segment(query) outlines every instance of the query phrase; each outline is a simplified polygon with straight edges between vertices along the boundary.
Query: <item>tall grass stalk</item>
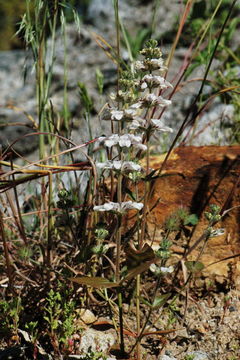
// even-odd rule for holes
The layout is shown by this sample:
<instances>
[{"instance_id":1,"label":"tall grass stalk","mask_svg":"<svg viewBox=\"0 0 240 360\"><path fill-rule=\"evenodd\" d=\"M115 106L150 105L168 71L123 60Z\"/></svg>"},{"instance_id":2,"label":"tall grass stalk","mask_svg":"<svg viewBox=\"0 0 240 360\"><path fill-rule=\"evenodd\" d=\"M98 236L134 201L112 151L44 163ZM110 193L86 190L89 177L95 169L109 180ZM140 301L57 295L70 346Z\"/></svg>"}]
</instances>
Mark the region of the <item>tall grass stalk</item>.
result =
<instances>
[{"instance_id":1,"label":"tall grass stalk","mask_svg":"<svg viewBox=\"0 0 240 360\"><path fill-rule=\"evenodd\" d=\"M48 179L48 213L47 232L47 252L46 256L47 276L47 284L49 284L49 288L50 287L52 262L52 258L53 240L52 238L53 234L53 221L52 212L53 192L53 179L52 174L53 173L49 172Z\"/></svg>"},{"instance_id":2,"label":"tall grass stalk","mask_svg":"<svg viewBox=\"0 0 240 360\"><path fill-rule=\"evenodd\" d=\"M1 209L0 210L0 230L1 238L3 242L4 254L6 265L6 273L8 277L8 284L10 291L12 291L14 292L13 274L13 270L11 261L9 253L7 241L5 231L4 225L3 216Z\"/></svg>"}]
</instances>

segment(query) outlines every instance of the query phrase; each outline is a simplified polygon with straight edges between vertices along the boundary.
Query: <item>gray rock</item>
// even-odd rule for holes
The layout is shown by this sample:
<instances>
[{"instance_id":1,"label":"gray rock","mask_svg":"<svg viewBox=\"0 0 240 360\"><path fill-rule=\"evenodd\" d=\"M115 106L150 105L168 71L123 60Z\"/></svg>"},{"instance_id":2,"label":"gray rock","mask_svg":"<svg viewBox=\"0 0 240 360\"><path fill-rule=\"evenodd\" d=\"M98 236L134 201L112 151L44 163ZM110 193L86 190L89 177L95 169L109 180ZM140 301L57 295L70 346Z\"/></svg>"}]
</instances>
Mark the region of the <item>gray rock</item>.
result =
<instances>
[{"instance_id":1,"label":"gray rock","mask_svg":"<svg viewBox=\"0 0 240 360\"><path fill-rule=\"evenodd\" d=\"M194 356L193 359L194 360L209 360L210 358L207 353L206 353L202 351L195 351L190 353L189 353L186 355Z\"/></svg>"},{"instance_id":2,"label":"gray rock","mask_svg":"<svg viewBox=\"0 0 240 360\"><path fill-rule=\"evenodd\" d=\"M0 52L0 95L1 93L0 102L0 144L5 148L15 140L28 133L33 132L33 123L27 118L26 114L34 116L35 112L36 103L34 99L35 95L34 84L34 76L29 76L24 85L23 74L26 52L22 51L7 51L5 52ZM33 151L37 145L37 139L36 137L27 142L26 139L19 140L14 147L18 152L24 149L24 153Z\"/></svg>"},{"instance_id":3,"label":"gray rock","mask_svg":"<svg viewBox=\"0 0 240 360\"><path fill-rule=\"evenodd\" d=\"M111 0L92 0L88 10L88 19L94 26L82 25L80 34L74 24L67 25L66 31L67 41L66 51L68 67L68 104L71 115L70 134L71 140L79 144L103 133L107 134L110 130L107 122L100 123L96 115L108 99L109 93L115 90L116 78L116 66L96 42L95 35L104 32L103 36L110 44L115 45L115 38L114 13ZM35 94L35 75L32 69L34 63L30 60L28 66L29 71L25 84L22 77L26 53L22 51L12 51L10 52L0 52L0 131L0 143L5 147L17 139L22 138L14 144L14 148L23 154L32 153L38 146L37 136L24 138L22 136L34 131L33 123L24 114L29 114L37 123L37 116ZM191 143L195 145L217 144L222 145L227 144L232 124L233 106L220 104L219 99L201 116L196 132L200 135L192 138ZM172 106L164 112L163 121L174 129L174 134L170 136L163 136L156 140L158 152L168 150L169 145L179 129L188 109L199 89L200 82L190 82L174 95ZM151 23L154 1L124 0L120 2L120 15L130 34L134 37L139 29L143 29L145 25ZM64 43L61 32L57 32L55 61L53 69L52 85L50 91L50 99L55 111L61 112L63 108L64 80ZM181 2L172 2L168 0L163 0L157 10L156 18L158 19L154 36L158 38L167 30L171 29L180 10ZM85 122L78 90L78 81L83 82L86 86L93 100L94 106L89 125ZM186 49L178 49L175 54L172 65L169 69L168 80L173 82L181 67L186 53ZM95 72L98 67L104 75L104 96L100 97L97 89ZM190 77L202 77L204 69L199 67ZM163 46L163 53L165 59L170 49ZM122 53L127 60L128 55L125 49ZM49 53L45 64L49 68ZM189 128L184 133L183 138L188 134ZM91 127L92 133L90 136L89 127ZM13 107L21 108L23 110L17 110Z\"/></svg>"},{"instance_id":4,"label":"gray rock","mask_svg":"<svg viewBox=\"0 0 240 360\"><path fill-rule=\"evenodd\" d=\"M155 9L155 1L125 0L119 1L119 15L121 20L126 27L131 36L135 36L138 30L148 26L152 23L152 21ZM107 33L107 37L114 39L115 35L115 31L109 33L109 29L115 29L115 25L114 10L112 4L112 0L92 0L87 12L87 20L102 32ZM156 32L152 35L159 38L163 33L172 28L180 11L181 7L180 2L174 1L162 0L160 6L157 7L156 11L157 27Z\"/></svg>"},{"instance_id":5,"label":"gray rock","mask_svg":"<svg viewBox=\"0 0 240 360\"><path fill-rule=\"evenodd\" d=\"M79 349L82 353L87 355L90 348L92 352L101 351L105 353L114 345L116 341L116 337L114 332L110 331L110 330L106 332L97 331L93 329L90 328L85 331L81 336L81 340Z\"/></svg>"},{"instance_id":6,"label":"gray rock","mask_svg":"<svg viewBox=\"0 0 240 360\"><path fill-rule=\"evenodd\" d=\"M162 355L157 359L160 360L178 360L174 357L173 357L166 355Z\"/></svg>"}]
</instances>

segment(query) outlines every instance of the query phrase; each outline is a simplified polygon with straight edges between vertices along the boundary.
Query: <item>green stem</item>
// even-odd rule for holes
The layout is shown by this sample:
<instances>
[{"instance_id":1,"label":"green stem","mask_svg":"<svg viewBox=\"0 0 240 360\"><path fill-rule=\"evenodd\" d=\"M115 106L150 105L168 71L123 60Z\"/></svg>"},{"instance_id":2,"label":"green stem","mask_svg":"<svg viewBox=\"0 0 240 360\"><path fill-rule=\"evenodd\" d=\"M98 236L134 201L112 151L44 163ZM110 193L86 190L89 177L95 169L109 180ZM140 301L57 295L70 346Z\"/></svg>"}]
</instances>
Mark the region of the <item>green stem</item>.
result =
<instances>
[{"instance_id":1,"label":"green stem","mask_svg":"<svg viewBox=\"0 0 240 360\"><path fill-rule=\"evenodd\" d=\"M9 283L9 287L12 292L13 289L13 274L11 261L8 248L7 241L5 234L4 228L3 215L1 209L0 210L0 233L3 243L4 253L6 264L6 270L8 278Z\"/></svg>"},{"instance_id":2,"label":"green stem","mask_svg":"<svg viewBox=\"0 0 240 360\"><path fill-rule=\"evenodd\" d=\"M150 150L149 137L147 134L147 139L146 144L147 148L146 159L146 180L144 184L144 201L143 216L141 229L141 233L139 247L140 250L143 246L144 239L145 235L146 225L147 207L148 203L149 185L149 183L147 180L148 174L149 176L150 166Z\"/></svg>"},{"instance_id":3,"label":"green stem","mask_svg":"<svg viewBox=\"0 0 240 360\"><path fill-rule=\"evenodd\" d=\"M123 356L125 353L124 337L123 332L123 312L122 301L122 297L121 288L119 288L118 291L118 301L119 319L120 337L120 351Z\"/></svg>"},{"instance_id":4,"label":"green stem","mask_svg":"<svg viewBox=\"0 0 240 360\"><path fill-rule=\"evenodd\" d=\"M120 69L120 28L119 11L119 4L118 0L114 0L114 4L115 20L116 31L117 45L117 63L118 61L117 68L117 95L119 92L119 87Z\"/></svg>"},{"instance_id":5,"label":"green stem","mask_svg":"<svg viewBox=\"0 0 240 360\"><path fill-rule=\"evenodd\" d=\"M120 265L121 237L121 226L122 216L118 214L118 222L117 226L118 226L116 242L116 248L117 252L116 259L116 282L120 282ZM120 337L120 347L121 355L125 353L124 339L123 332L123 317L122 300L122 296L121 289L120 286L117 290L118 294L118 303L119 317ZM119 174L118 181L118 187L117 191L118 199L119 204L121 204L122 196L122 176L123 175Z\"/></svg>"},{"instance_id":6,"label":"green stem","mask_svg":"<svg viewBox=\"0 0 240 360\"><path fill-rule=\"evenodd\" d=\"M137 337L139 337L141 331L140 314L140 299L141 281L141 274L137 275L136 293L136 312L137 330ZM141 360L141 354L140 341L138 341L137 346L137 359L140 360Z\"/></svg>"},{"instance_id":7,"label":"green stem","mask_svg":"<svg viewBox=\"0 0 240 360\"><path fill-rule=\"evenodd\" d=\"M49 184L48 203L48 218L47 237L47 285L49 288L50 284L50 276L52 261L52 237L53 223L53 219L51 211L52 203L52 173L50 172L48 177L49 179Z\"/></svg>"}]
</instances>

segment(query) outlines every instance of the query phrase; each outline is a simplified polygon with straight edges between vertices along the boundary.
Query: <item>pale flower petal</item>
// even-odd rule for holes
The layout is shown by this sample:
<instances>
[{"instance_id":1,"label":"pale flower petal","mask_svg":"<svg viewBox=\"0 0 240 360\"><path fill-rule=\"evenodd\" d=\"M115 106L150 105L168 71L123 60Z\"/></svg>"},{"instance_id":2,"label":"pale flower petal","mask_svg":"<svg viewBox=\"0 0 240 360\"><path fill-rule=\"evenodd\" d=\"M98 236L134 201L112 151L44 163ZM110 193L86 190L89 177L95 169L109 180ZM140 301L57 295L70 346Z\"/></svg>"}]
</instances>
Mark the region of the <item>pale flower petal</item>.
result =
<instances>
[{"instance_id":1,"label":"pale flower petal","mask_svg":"<svg viewBox=\"0 0 240 360\"><path fill-rule=\"evenodd\" d=\"M153 273L156 273L156 275L165 274L172 273L174 271L174 267L173 266L165 267L160 267L155 264L151 264L150 269Z\"/></svg>"},{"instance_id":2,"label":"pale flower petal","mask_svg":"<svg viewBox=\"0 0 240 360\"><path fill-rule=\"evenodd\" d=\"M135 69L135 70L140 71L141 70L145 70L145 66L143 62L144 61L136 61L134 65Z\"/></svg>"},{"instance_id":3,"label":"pale flower petal","mask_svg":"<svg viewBox=\"0 0 240 360\"><path fill-rule=\"evenodd\" d=\"M122 172L129 171L139 171L141 170L141 166L136 163L132 161L125 161L127 162L115 160L114 161L110 161L99 163L96 164L97 167L101 169L103 168L106 169L111 169L119 171L120 169Z\"/></svg>"},{"instance_id":4,"label":"pale flower petal","mask_svg":"<svg viewBox=\"0 0 240 360\"><path fill-rule=\"evenodd\" d=\"M122 162L120 161L113 161L113 169L120 170L122 167Z\"/></svg>"},{"instance_id":5,"label":"pale flower petal","mask_svg":"<svg viewBox=\"0 0 240 360\"><path fill-rule=\"evenodd\" d=\"M173 266L168 266L170 267L160 267L160 271L163 273L172 273L174 270Z\"/></svg>"},{"instance_id":6,"label":"pale flower petal","mask_svg":"<svg viewBox=\"0 0 240 360\"><path fill-rule=\"evenodd\" d=\"M157 87L161 89L165 89L169 87L174 87L167 81L166 81L164 77L163 77L150 74L144 76L141 81L141 89L143 90L149 87L153 88L152 87L156 88Z\"/></svg>"},{"instance_id":7,"label":"pale flower petal","mask_svg":"<svg viewBox=\"0 0 240 360\"><path fill-rule=\"evenodd\" d=\"M114 120L122 120L123 116L124 116L124 112L122 111L116 110L112 110L111 113L111 119Z\"/></svg>"},{"instance_id":8,"label":"pale flower petal","mask_svg":"<svg viewBox=\"0 0 240 360\"><path fill-rule=\"evenodd\" d=\"M112 202L106 203L102 205L96 206L94 206L93 210L96 211L104 212L105 211L113 211L121 213L123 213L127 210L136 209L136 210L140 210L143 208L143 204L141 203L134 202L130 201L126 201L128 202L116 203Z\"/></svg>"},{"instance_id":9,"label":"pale flower petal","mask_svg":"<svg viewBox=\"0 0 240 360\"><path fill-rule=\"evenodd\" d=\"M148 70L167 70L167 68L168 67L164 66L164 62L162 58L158 58L160 59L152 59L144 61L147 62Z\"/></svg>"},{"instance_id":10,"label":"pale flower petal","mask_svg":"<svg viewBox=\"0 0 240 360\"><path fill-rule=\"evenodd\" d=\"M158 106L163 107L167 106L171 104L171 100L167 100L160 96L158 96L152 93L149 93L140 100L140 104L141 103L143 107L149 107Z\"/></svg>"},{"instance_id":11,"label":"pale flower petal","mask_svg":"<svg viewBox=\"0 0 240 360\"><path fill-rule=\"evenodd\" d=\"M131 140L129 136L129 134L126 134L119 137L119 146L122 147L130 147L131 145Z\"/></svg>"},{"instance_id":12,"label":"pale flower petal","mask_svg":"<svg viewBox=\"0 0 240 360\"><path fill-rule=\"evenodd\" d=\"M114 134L108 137L101 137L98 139L99 141L104 142L107 147L111 147L115 145L119 144L120 147L130 147L131 145L139 148L146 149L146 146L142 144L142 137L131 134L126 134L119 136L118 134Z\"/></svg>"},{"instance_id":13,"label":"pale flower petal","mask_svg":"<svg viewBox=\"0 0 240 360\"><path fill-rule=\"evenodd\" d=\"M162 121L158 119L151 119L150 123L152 126L154 128L159 131L166 132L171 132L172 134L173 130L173 129L164 125Z\"/></svg>"},{"instance_id":14,"label":"pale flower petal","mask_svg":"<svg viewBox=\"0 0 240 360\"><path fill-rule=\"evenodd\" d=\"M137 117L137 109L135 106L131 106L128 108L123 110L119 110L114 108L107 108L102 112L101 117L102 120L123 121L123 120L128 121L133 120L136 115Z\"/></svg>"},{"instance_id":15,"label":"pale flower petal","mask_svg":"<svg viewBox=\"0 0 240 360\"><path fill-rule=\"evenodd\" d=\"M144 128L145 128L146 124L146 120L141 118L137 118L133 120L128 127L129 130L135 130L141 127Z\"/></svg>"},{"instance_id":16,"label":"pale flower petal","mask_svg":"<svg viewBox=\"0 0 240 360\"><path fill-rule=\"evenodd\" d=\"M125 162L122 164L122 168L123 170L134 171L139 171L141 170L141 166L138 164L134 162L130 161L129 162Z\"/></svg>"}]
</instances>

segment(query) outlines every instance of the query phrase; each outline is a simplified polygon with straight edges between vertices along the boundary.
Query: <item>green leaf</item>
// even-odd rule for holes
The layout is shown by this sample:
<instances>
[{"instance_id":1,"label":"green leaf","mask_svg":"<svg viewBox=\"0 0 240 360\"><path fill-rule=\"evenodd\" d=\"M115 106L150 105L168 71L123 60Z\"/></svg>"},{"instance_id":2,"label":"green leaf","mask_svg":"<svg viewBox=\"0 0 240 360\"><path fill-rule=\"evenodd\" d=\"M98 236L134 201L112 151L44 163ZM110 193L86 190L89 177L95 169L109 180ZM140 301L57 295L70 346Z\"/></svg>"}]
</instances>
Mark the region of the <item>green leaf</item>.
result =
<instances>
[{"instance_id":1,"label":"green leaf","mask_svg":"<svg viewBox=\"0 0 240 360\"><path fill-rule=\"evenodd\" d=\"M156 296L151 307L154 309L156 309L164 305L171 295L171 293L168 293L160 296Z\"/></svg>"},{"instance_id":2,"label":"green leaf","mask_svg":"<svg viewBox=\"0 0 240 360\"><path fill-rule=\"evenodd\" d=\"M79 93L82 101L83 103L84 108L86 109L87 113L90 113L92 111L93 107L93 102L90 96L89 95L86 87L85 84L79 81L77 84L79 89Z\"/></svg>"},{"instance_id":3,"label":"green leaf","mask_svg":"<svg viewBox=\"0 0 240 360\"><path fill-rule=\"evenodd\" d=\"M203 263L196 261L187 261L186 260L185 265L190 272L194 273L202 271L204 268L204 267Z\"/></svg>"},{"instance_id":4,"label":"green leaf","mask_svg":"<svg viewBox=\"0 0 240 360\"><path fill-rule=\"evenodd\" d=\"M102 72L97 68L95 72L96 78L99 94L102 95L103 93L104 81L104 77Z\"/></svg>"},{"instance_id":5,"label":"green leaf","mask_svg":"<svg viewBox=\"0 0 240 360\"><path fill-rule=\"evenodd\" d=\"M141 302L146 305L150 308L152 307L152 304L145 299L141 297L140 298Z\"/></svg>"},{"instance_id":6,"label":"green leaf","mask_svg":"<svg viewBox=\"0 0 240 360\"><path fill-rule=\"evenodd\" d=\"M184 225L191 225L193 226L197 224L198 222L198 218L196 214L192 214L188 216L187 216L184 221Z\"/></svg>"},{"instance_id":7,"label":"green leaf","mask_svg":"<svg viewBox=\"0 0 240 360\"><path fill-rule=\"evenodd\" d=\"M110 288L119 286L119 283L113 282L110 281L105 278L101 277L93 277L81 276L83 277L69 278L69 280L77 283L83 285L87 285L96 288Z\"/></svg>"},{"instance_id":8,"label":"green leaf","mask_svg":"<svg viewBox=\"0 0 240 360\"><path fill-rule=\"evenodd\" d=\"M133 201L136 201L137 199L135 193L134 195L134 191L133 193L129 188L125 188L126 193L128 194Z\"/></svg>"}]
</instances>

